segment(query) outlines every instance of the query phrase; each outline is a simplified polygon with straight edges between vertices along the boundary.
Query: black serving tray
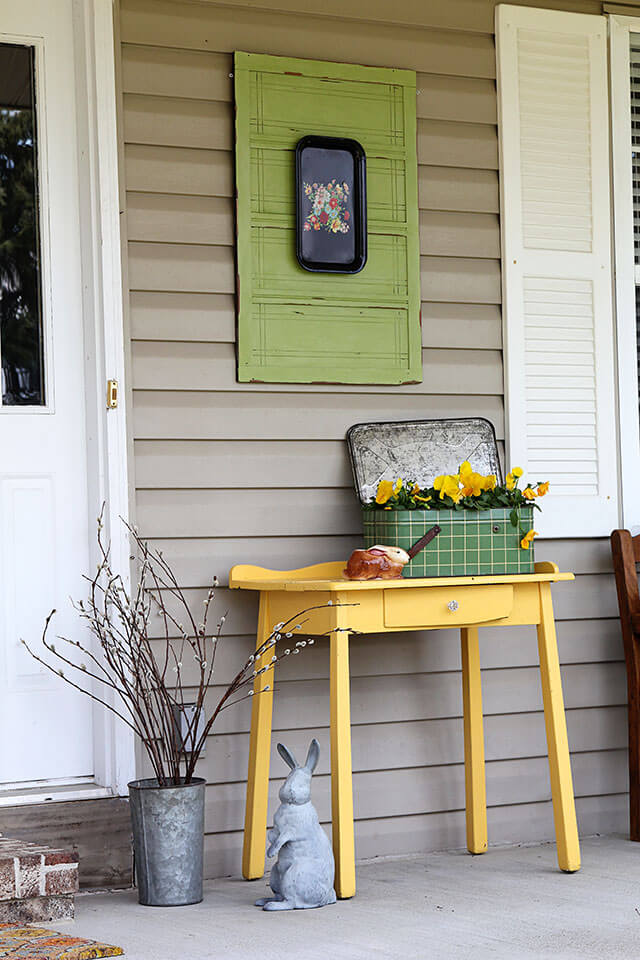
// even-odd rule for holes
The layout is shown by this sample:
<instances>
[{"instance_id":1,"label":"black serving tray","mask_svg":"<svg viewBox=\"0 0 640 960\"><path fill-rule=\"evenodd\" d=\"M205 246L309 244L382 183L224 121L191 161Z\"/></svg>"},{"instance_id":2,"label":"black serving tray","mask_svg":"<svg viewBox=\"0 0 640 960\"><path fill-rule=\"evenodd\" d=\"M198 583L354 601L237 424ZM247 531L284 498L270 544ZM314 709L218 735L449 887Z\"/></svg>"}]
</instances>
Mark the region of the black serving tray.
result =
<instances>
[{"instance_id":1,"label":"black serving tray","mask_svg":"<svg viewBox=\"0 0 640 960\"><path fill-rule=\"evenodd\" d=\"M296 254L299 263L306 271L353 274L362 270L367 259L366 166L365 151L356 140L319 136L305 136L296 145ZM325 202L319 203L324 196Z\"/></svg>"},{"instance_id":2,"label":"black serving tray","mask_svg":"<svg viewBox=\"0 0 640 960\"><path fill-rule=\"evenodd\" d=\"M462 462L468 460L475 471L484 475L493 474L502 482L502 475L493 423L483 418L422 420L357 424L350 427L346 435L356 492L361 503L369 502L375 495L380 481L401 478L418 483L420 487L431 487L436 476L455 473Z\"/></svg>"}]
</instances>

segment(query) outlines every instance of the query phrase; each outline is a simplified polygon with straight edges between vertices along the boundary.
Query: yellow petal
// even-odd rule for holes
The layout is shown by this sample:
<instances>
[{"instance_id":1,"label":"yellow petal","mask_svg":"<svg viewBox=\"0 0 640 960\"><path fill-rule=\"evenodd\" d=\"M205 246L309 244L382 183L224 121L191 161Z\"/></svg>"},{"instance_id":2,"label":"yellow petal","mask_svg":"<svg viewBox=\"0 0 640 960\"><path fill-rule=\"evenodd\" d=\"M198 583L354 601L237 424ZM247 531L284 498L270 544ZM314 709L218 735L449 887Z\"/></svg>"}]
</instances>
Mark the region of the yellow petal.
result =
<instances>
[{"instance_id":1,"label":"yellow petal","mask_svg":"<svg viewBox=\"0 0 640 960\"><path fill-rule=\"evenodd\" d=\"M523 475L523 469L520 467L513 467L511 473L512 473L514 477L519 478Z\"/></svg>"},{"instance_id":2,"label":"yellow petal","mask_svg":"<svg viewBox=\"0 0 640 960\"><path fill-rule=\"evenodd\" d=\"M393 493L393 484L387 480L381 480L378 486L375 501L378 504L384 504L389 500Z\"/></svg>"},{"instance_id":3,"label":"yellow petal","mask_svg":"<svg viewBox=\"0 0 640 960\"><path fill-rule=\"evenodd\" d=\"M393 493L396 494L401 490L403 483L402 479L398 478L393 488Z\"/></svg>"},{"instance_id":4,"label":"yellow petal","mask_svg":"<svg viewBox=\"0 0 640 960\"><path fill-rule=\"evenodd\" d=\"M450 475L445 478L445 483L440 495L442 499L444 493L448 495L456 504L463 495L459 485L460 480L458 475Z\"/></svg>"},{"instance_id":5,"label":"yellow petal","mask_svg":"<svg viewBox=\"0 0 640 960\"><path fill-rule=\"evenodd\" d=\"M473 495L478 496L482 492L484 485L484 479L479 473L472 472L467 479L465 477L465 482L469 484L472 488Z\"/></svg>"}]
</instances>

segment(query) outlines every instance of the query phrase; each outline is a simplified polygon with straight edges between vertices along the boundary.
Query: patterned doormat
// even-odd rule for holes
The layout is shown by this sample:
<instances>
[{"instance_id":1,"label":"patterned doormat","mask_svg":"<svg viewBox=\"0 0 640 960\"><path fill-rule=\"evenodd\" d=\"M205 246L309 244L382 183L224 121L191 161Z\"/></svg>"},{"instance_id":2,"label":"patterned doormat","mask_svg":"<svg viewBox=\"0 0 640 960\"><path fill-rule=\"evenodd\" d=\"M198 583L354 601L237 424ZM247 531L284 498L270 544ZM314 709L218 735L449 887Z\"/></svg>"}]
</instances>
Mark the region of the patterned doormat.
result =
<instances>
[{"instance_id":1,"label":"patterned doormat","mask_svg":"<svg viewBox=\"0 0 640 960\"><path fill-rule=\"evenodd\" d=\"M124 951L119 947L67 935L46 928L13 924L0 924L0 959L5 960L90 960L123 955Z\"/></svg>"}]
</instances>

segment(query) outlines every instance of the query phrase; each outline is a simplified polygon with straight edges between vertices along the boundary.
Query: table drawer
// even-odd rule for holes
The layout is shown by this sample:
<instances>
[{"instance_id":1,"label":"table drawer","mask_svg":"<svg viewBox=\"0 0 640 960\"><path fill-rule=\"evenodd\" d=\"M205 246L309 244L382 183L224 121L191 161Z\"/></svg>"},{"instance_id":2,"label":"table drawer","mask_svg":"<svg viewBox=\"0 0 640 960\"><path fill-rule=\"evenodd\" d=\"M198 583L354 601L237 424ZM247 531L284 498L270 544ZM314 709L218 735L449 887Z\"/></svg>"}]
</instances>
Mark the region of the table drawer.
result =
<instances>
[{"instance_id":1,"label":"table drawer","mask_svg":"<svg viewBox=\"0 0 640 960\"><path fill-rule=\"evenodd\" d=\"M508 584L455 587L430 587L406 589L390 589L384 591L384 627L397 628L410 628L475 624L508 617L513 607L513 586Z\"/></svg>"}]
</instances>

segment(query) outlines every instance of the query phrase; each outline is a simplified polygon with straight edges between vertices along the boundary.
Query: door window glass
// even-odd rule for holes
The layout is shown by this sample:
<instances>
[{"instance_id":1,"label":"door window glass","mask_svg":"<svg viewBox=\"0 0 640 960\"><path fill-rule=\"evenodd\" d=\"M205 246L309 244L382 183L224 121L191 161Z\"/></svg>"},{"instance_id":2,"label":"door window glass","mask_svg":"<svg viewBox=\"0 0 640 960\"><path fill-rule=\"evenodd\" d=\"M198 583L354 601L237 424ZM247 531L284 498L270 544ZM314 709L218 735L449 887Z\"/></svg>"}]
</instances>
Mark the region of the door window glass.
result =
<instances>
[{"instance_id":1,"label":"door window glass","mask_svg":"<svg viewBox=\"0 0 640 960\"><path fill-rule=\"evenodd\" d=\"M41 263L38 214L38 176L34 68L34 48L16 44L0 44L0 345L2 406L41 405L45 403L41 281Z\"/></svg>"}]
</instances>

